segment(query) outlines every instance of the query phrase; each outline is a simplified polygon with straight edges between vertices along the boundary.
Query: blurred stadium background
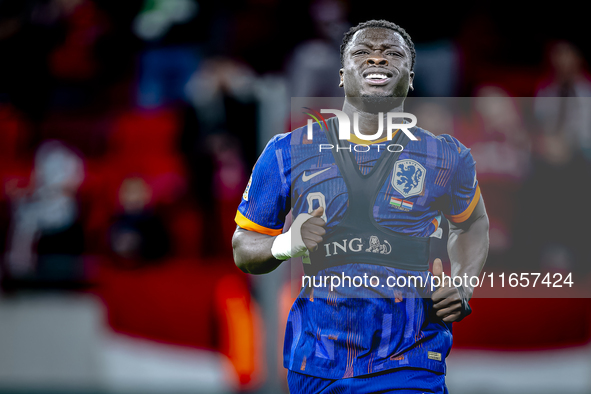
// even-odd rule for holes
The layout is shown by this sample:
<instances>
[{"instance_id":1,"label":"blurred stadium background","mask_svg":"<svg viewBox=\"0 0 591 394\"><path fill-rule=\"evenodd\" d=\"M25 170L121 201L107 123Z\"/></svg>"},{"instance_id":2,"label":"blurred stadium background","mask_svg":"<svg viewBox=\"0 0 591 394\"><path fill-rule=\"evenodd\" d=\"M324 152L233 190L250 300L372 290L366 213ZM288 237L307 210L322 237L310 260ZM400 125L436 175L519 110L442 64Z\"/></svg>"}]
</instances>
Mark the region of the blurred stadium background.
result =
<instances>
[{"instance_id":1,"label":"blurred stadium background","mask_svg":"<svg viewBox=\"0 0 591 394\"><path fill-rule=\"evenodd\" d=\"M285 374L280 359L286 314L291 300L288 268L260 277L248 277L234 267L230 239L235 228L234 215L254 162L270 137L289 130L290 97L342 96L337 86L341 35L351 26L368 19L388 19L405 27L418 47L414 97L531 97L536 108L500 118L494 106L477 109L477 117L451 115L435 102L425 109L438 124L429 130L454 134L472 149L491 221L491 251L487 270L509 270L518 262L528 261L530 270L565 272L576 269L589 279L591 108L565 99L591 96L591 44L586 33L587 13L563 3L544 10L478 6L456 9L443 2L434 6L337 0L284 1L280 0L0 0L0 277L0 393L285 393ZM454 347L448 362L448 385L452 393L591 393L591 304L587 298L503 299L480 298L473 300L473 315L454 328ZM557 97L550 107L536 104L535 97Z\"/></svg>"}]
</instances>

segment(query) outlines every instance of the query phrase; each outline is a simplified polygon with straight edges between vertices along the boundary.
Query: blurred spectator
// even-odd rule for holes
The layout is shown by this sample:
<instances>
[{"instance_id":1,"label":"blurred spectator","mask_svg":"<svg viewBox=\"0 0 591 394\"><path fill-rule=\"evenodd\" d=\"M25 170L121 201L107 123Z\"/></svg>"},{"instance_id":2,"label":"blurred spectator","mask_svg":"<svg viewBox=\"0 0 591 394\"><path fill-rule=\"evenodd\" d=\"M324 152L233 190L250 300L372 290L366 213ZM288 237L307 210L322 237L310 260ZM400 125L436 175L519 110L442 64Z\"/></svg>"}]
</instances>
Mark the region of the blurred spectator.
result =
<instances>
[{"instance_id":1,"label":"blurred spectator","mask_svg":"<svg viewBox=\"0 0 591 394\"><path fill-rule=\"evenodd\" d=\"M220 225L219 206L227 206L228 212L235 210L228 201L223 202L228 193L235 195L237 190L242 189L246 184L244 167L249 168L254 165L257 156L257 130L259 125L257 88L259 81L253 70L246 65L228 58L212 58L204 61L200 69L195 72L186 87L186 92L193 106L193 111L189 117L192 121L186 123L181 137L182 149L186 156L190 171L193 192L199 201L205 215L204 221L208 229L205 233L206 239L206 253L215 253L216 245L220 244L218 229Z\"/></svg>"},{"instance_id":2,"label":"blurred spectator","mask_svg":"<svg viewBox=\"0 0 591 394\"><path fill-rule=\"evenodd\" d=\"M235 230L235 224L232 219L235 215L235 208L240 202L247 180L247 169L244 163L241 159L240 151L240 147L235 139L227 135L214 135L208 140L210 148L213 154L215 166L213 176L214 195L217 209L217 217L214 223L207 226L216 229L219 225L219 230L215 231L216 235L215 240L219 249L230 252L225 246L227 245L226 240L231 239L232 235Z\"/></svg>"},{"instance_id":3,"label":"blurred spectator","mask_svg":"<svg viewBox=\"0 0 591 394\"><path fill-rule=\"evenodd\" d=\"M31 186L27 189L12 188L7 184L7 193L11 199L12 216L7 246L6 259L9 274L17 279L64 280L75 280L82 279L83 271L79 257L84 249L84 234L79 219L78 205L75 194L84 178L84 168L82 158L73 151L58 141L47 141L40 146L36 154Z\"/></svg>"},{"instance_id":4,"label":"blurred spectator","mask_svg":"<svg viewBox=\"0 0 591 394\"><path fill-rule=\"evenodd\" d=\"M139 62L138 100L139 107L150 108L185 101L184 87L199 64L199 51L197 46L193 43L194 39L178 39L178 36L171 38L171 32L176 27L186 25L194 20L199 11L199 4L193 0L145 0L142 8L133 21L133 31L138 37L146 42L148 48L140 55Z\"/></svg>"},{"instance_id":5,"label":"blurred spectator","mask_svg":"<svg viewBox=\"0 0 591 394\"><path fill-rule=\"evenodd\" d=\"M250 156L248 161L253 163L256 154L257 106L257 88L258 78L252 69L247 65L229 58L212 58L204 61L202 65L193 75L186 86L186 93L196 112L202 138L219 133L228 133L235 136L240 142L244 152Z\"/></svg>"},{"instance_id":6,"label":"blurred spectator","mask_svg":"<svg viewBox=\"0 0 591 394\"><path fill-rule=\"evenodd\" d=\"M241 160L240 147L236 139L226 134L219 134L209 137L208 144L214 156L215 168L213 176L214 194L217 199L223 201L234 201L241 198L247 177L246 168L243 161Z\"/></svg>"},{"instance_id":7,"label":"blurred spectator","mask_svg":"<svg viewBox=\"0 0 591 394\"><path fill-rule=\"evenodd\" d=\"M94 2L87 0L73 0L69 1L59 1L49 2L48 6L54 6L52 12L64 17L65 27L65 38L53 51L50 56L50 69L53 76L60 79L79 82L90 79L96 76L98 64L94 54L95 47L99 38L107 28L107 18L98 8ZM52 10L37 10L40 14Z\"/></svg>"},{"instance_id":8,"label":"blurred spectator","mask_svg":"<svg viewBox=\"0 0 591 394\"><path fill-rule=\"evenodd\" d=\"M110 230L110 243L112 251L121 258L118 262L128 267L135 266L162 258L170 252L170 239L162 219L152 210L147 207L151 197L151 191L148 185L142 178L126 178L121 185L119 192L119 200L123 211L114 218L114 223Z\"/></svg>"},{"instance_id":9,"label":"blurred spectator","mask_svg":"<svg viewBox=\"0 0 591 394\"><path fill-rule=\"evenodd\" d=\"M547 134L539 136L535 145L535 153L531 174L524 184L518 200L518 207L516 214L515 244L518 248L516 259L519 263L519 268L525 271L528 267L535 270L588 273L588 241L591 235L587 224L591 219L591 209L589 205L591 193L588 183L591 178L591 172L581 153L572 147L562 136ZM522 268L525 263L531 266Z\"/></svg>"},{"instance_id":10,"label":"blurred spectator","mask_svg":"<svg viewBox=\"0 0 591 394\"><path fill-rule=\"evenodd\" d=\"M476 164L478 181L485 200L490 223L490 247L488 261L490 265L505 264L514 239L514 220L516 209L516 199L530 170L530 141L518 101L514 98L509 97L505 91L495 86L483 86L476 90L468 116L464 118L456 136L462 143L470 148Z\"/></svg>"},{"instance_id":11,"label":"blurred spectator","mask_svg":"<svg viewBox=\"0 0 591 394\"><path fill-rule=\"evenodd\" d=\"M181 102L186 100L184 92L184 87L199 63L199 58L197 50L189 46L182 46L170 46L159 48L152 48L143 52L140 56L139 63L139 77L137 101L139 106L145 108L156 108L160 106Z\"/></svg>"},{"instance_id":12,"label":"blurred spectator","mask_svg":"<svg viewBox=\"0 0 591 394\"><path fill-rule=\"evenodd\" d=\"M549 75L537 88L535 104L535 115L541 126L544 133L563 136L570 145L582 150L588 159L591 159L591 77L588 72L583 58L579 50L571 43L564 41L549 44L547 56L548 70Z\"/></svg>"},{"instance_id":13,"label":"blurred spectator","mask_svg":"<svg viewBox=\"0 0 591 394\"><path fill-rule=\"evenodd\" d=\"M193 184L199 192L208 193L208 196L200 195L202 202L210 201L212 190L212 171L207 172L202 169L213 169L213 162L215 154L212 150L216 145L206 143L211 136L225 134L232 136L239 144L235 153L239 157L247 156L247 165L253 166L256 159L257 103L256 91L257 78L253 71L247 66L231 59L223 58L214 58L204 61L201 68L195 72L186 87L186 91L194 108L193 122L186 125L181 138L183 142L182 149L187 155L194 178Z\"/></svg>"},{"instance_id":14,"label":"blurred spectator","mask_svg":"<svg viewBox=\"0 0 591 394\"><path fill-rule=\"evenodd\" d=\"M337 72L341 67L339 50L343 35L348 30L350 26L346 18L346 4L339 0L314 0L310 7L310 17L313 21L317 37L303 42L296 46L287 63L286 70L290 83L290 92L292 97L344 97L343 89L339 87L339 77Z\"/></svg>"},{"instance_id":15,"label":"blurred spectator","mask_svg":"<svg viewBox=\"0 0 591 394\"><path fill-rule=\"evenodd\" d=\"M136 35L147 41L155 41L163 38L174 25L187 23L195 17L199 9L199 5L193 0L145 0L142 9L134 19L133 29Z\"/></svg>"}]
</instances>

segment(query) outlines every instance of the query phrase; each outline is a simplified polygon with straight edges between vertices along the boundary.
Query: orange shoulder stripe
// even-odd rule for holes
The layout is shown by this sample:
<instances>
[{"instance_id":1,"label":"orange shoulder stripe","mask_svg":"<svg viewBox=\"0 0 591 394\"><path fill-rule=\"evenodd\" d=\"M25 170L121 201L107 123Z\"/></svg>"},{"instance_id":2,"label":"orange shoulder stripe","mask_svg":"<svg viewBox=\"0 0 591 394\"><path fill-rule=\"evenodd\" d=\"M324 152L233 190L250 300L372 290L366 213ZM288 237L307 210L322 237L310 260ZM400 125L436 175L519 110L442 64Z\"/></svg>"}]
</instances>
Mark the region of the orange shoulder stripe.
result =
<instances>
[{"instance_id":1,"label":"orange shoulder stripe","mask_svg":"<svg viewBox=\"0 0 591 394\"><path fill-rule=\"evenodd\" d=\"M464 212L454 215L445 215L448 219L455 223L461 223L467 220L470 216L474 210L480 198L481 193L478 185L475 194L471 202Z\"/></svg>"},{"instance_id":2,"label":"orange shoulder stripe","mask_svg":"<svg viewBox=\"0 0 591 394\"><path fill-rule=\"evenodd\" d=\"M238 211L237 212L235 217L235 221L237 225L244 229L272 236L276 236L282 233L282 229L272 229L265 227L253 222L247 218Z\"/></svg>"}]
</instances>

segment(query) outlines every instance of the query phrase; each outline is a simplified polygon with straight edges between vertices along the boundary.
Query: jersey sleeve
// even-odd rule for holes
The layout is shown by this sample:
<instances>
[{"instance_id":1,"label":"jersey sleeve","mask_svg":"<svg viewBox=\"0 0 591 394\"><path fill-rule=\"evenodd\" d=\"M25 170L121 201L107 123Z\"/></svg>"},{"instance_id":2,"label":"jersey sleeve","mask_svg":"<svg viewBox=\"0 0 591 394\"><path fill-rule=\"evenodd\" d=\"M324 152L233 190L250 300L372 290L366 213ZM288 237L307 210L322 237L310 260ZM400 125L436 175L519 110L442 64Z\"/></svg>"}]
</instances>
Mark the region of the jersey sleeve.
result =
<instances>
[{"instance_id":1,"label":"jersey sleeve","mask_svg":"<svg viewBox=\"0 0 591 394\"><path fill-rule=\"evenodd\" d=\"M456 139L447 135L448 145L457 152L457 163L454 174L449 185L449 196L448 203L444 208L443 212L447 219L455 223L461 223L465 221L470 217L476 206L480 198L480 190L477 179L476 172L476 164L469 149L467 148Z\"/></svg>"},{"instance_id":2,"label":"jersey sleeve","mask_svg":"<svg viewBox=\"0 0 591 394\"><path fill-rule=\"evenodd\" d=\"M236 214L235 221L237 225L244 229L273 236L281 234L284 224L285 217L290 209L289 197L290 193L290 147L288 134L281 134L270 140L254 167Z\"/></svg>"}]
</instances>

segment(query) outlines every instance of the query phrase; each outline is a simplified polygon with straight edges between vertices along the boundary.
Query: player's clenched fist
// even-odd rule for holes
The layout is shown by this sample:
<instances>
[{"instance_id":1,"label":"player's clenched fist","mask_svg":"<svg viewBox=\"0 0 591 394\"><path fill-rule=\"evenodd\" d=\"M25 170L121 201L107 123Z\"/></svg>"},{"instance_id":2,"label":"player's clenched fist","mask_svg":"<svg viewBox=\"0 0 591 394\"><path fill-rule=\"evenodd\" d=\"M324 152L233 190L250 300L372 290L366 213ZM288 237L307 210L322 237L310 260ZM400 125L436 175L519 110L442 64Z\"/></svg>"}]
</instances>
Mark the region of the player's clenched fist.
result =
<instances>
[{"instance_id":1,"label":"player's clenched fist","mask_svg":"<svg viewBox=\"0 0 591 394\"><path fill-rule=\"evenodd\" d=\"M309 250L314 251L322 241L326 231L324 227L326 223L322 216L325 208L319 207L310 214L301 213L294 221L288 232L277 236L274 241L271 250L272 255L279 260L286 260L293 257L299 257L305 255Z\"/></svg>"},{"instance_id":2,"label":"player's clenched fist","mask_svg":"<svg viewBox=\"0 0 591 394\"><path fill-rule=\"evenodd\" d=\"M440 285L436 291L435 290L431 296L436 315L447 323L461 320L472 312L462 287L456 287L451 284L450 277L445 277L441 260L436 258L433 264L433 275L439 278Z\"/></svg>"},{"instance_id":3,"label":"player's clenched fist","mask_svg":"<svg viewBox=\"0 0 591 394\"><path fill-rule=\"evenodd\" d=\"M308 250L312 251L316 250L319 244L321 243L326 232L324 228L326 223L322 216L324 212L324 207L319 207L311 213L311 217L303 222L300 233L303 241L305 245ZM300 218L301 214L297 217Z\"/></svg>"}]
</instances>

